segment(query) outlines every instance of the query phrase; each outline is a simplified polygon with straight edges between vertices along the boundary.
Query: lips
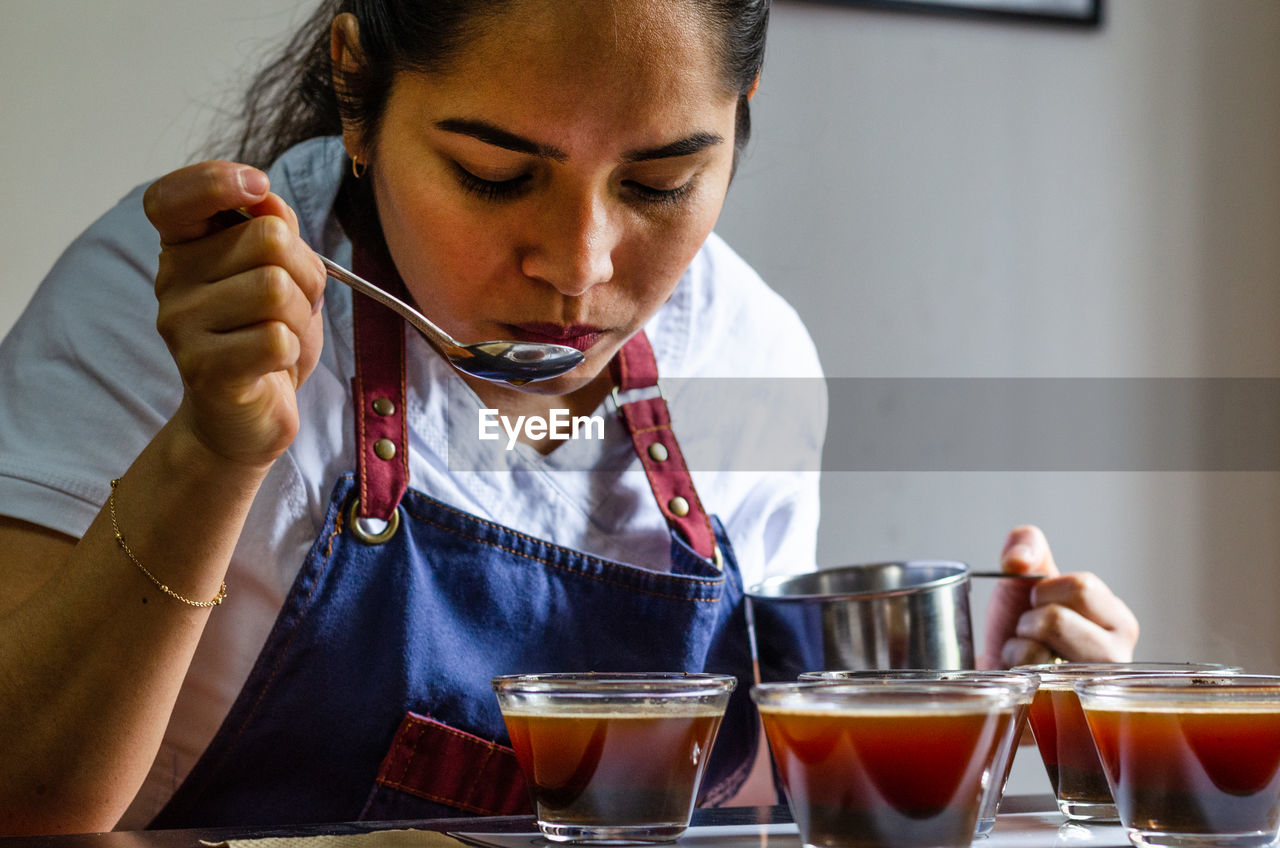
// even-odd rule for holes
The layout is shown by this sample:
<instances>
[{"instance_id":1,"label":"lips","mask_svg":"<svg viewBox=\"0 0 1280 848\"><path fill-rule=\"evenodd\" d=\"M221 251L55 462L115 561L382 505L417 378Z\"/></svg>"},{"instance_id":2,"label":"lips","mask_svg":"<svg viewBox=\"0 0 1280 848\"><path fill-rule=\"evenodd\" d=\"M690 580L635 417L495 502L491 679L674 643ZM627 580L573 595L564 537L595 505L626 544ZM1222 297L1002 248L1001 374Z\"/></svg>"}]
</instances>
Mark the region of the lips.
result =
<instances>
[{"instance_id":1,"label":"lips","mask_svg":"<svg viewBox=\"0 0 1280 848\"><path fill-rule=\"evenodd\" d=\"M523 341L558 344L567 346L584 352L595 344L604 333L602 328L589 325L571 325L567 326L551 323L536 322L514 325L519 340Z\"/></svg>"}]
</instances>

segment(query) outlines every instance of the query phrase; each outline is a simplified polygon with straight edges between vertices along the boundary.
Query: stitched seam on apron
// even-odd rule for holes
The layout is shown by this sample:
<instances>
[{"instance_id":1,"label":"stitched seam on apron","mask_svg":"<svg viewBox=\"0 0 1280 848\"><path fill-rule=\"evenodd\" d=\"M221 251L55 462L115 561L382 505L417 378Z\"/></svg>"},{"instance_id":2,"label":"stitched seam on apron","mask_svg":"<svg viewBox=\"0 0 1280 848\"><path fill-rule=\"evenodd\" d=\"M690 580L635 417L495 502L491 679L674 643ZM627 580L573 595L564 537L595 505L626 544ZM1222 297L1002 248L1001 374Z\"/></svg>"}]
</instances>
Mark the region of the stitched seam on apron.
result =
<instances>
[{"instance_id":1,"label":"stitched seam on apron","mask_svg":"<svg viewBox=\"0 0 1280 848\"><path fill-rule=\"evenodd\" d=\"M466 539L490 546L529 560L537 562L554 569L567 572L583 578L608 585L615 585L645 595L680 601L688 601L700 603L718 603L721 598L692 598L642 589L623 582L585 573L488 540L478 539L459 530L440 523L410 510L410 514L419 520Z\"/></svg>"},{"instance_id":2,"label":"stitched seam on apron","mask_svg":"<svg viewBox=\"0 0 1280 848\"><path fill-rule=\"evenodd\" d=\"M572 556L579 556L607 567L619 565L615 562L556 545L513 529L459 510L441 501L425 496L420 496L435 506L467 522L472 522L494 530L509 534L535 545L563 552ZM401 502L407 513L418 519L465 539L473 540L564 571L575 574L579 572L532 555L468 535L463 531L440 523L409 508L404 498ZM635 589L638 593L678 600L694 600L700 602L718 603L719 598L689 598L641 589ZM686 580L695 585L714 586L724 578L701 578L679 574L678 579ZM622 582L593 577L582 574L590 579L627 588L633 588ZM714 539L715 533L709 515L702 509ZM693 495L701 509L701 501L695 490Z\"/></svg>"},{"instance_id":3,"label":"stitched seam on apron","mask_svg":"<svg viewBox=\"0 0 1280 848\"><path fill-rule=\"evenodd\" d=\"M334 528L329 537L324 559L325 565L318 573L303 608L309 607L322 576L327 568L333 549L333 541L342 532L343 518L341 508L335 519ZM261 689L253 707L250 712L250 717L255 713L265 694L271 687L278 673L283 655L273 668L272 673ZM296 627L283 647L282 655L286 652L296 635ZM246 718L246 722L242 724L238 733L242 733L249 718Z\"/></svg>"},{"instance_id":4,"label":"stitched seam on apron","mask_svg":"<svg viewBox=\"0 0 1280 848\"><path fill-rule=\"evenodd\" d=\"M366 467L368 463L365 453L367 442L365 409L364 404L366 399L363 381L358 375L354 381L356 410L356 416L359 426L357 441L357 465L361 472L358 480L361 502L366 510L368 509L367 483ZM352 310L352 326L353 348L355 352L357 376L360 371L359 321L355 320L356 304L353 297Z\"/></svg>"},{"instance_id":5,"label":"stitched seam on apron","mask_svg":"<svg viewBox=\"0 0 1280 848\"><path fill-rule=\"evenodd\" d=\"M484 760L475 767L475 778L467 789L463 796L469 804L474 797L475 799L477 786L479 785L485 769L493 757L496 749L492 745L488 745Z\"/></svg>"},{"instance_id":6,"label":"stitched seam on apron","mask_svg":"<svg viewBox=\"0 0 1280 848\"><path fill-rule=\"evenodd\" d=\"M407 394L407 363L405 331L404 324L407 322L397 322L399 326L400 371L399 375L398 400L401 426L400 443L398 450L401 455L401 465L403 472L403 485L397 486L400 490L397 497L397 503L403 499L403 491L410 477L409 460L409 452Z\"/></svg>"},{"instance_id":7,"label":"stitched seam on apron","mask_svg":"<svg viewBox=\"0 0 1280 848\"><path fill-rule=\"evenodd\" d=\"M482 744L492 753L500 748L496 743L473 734L466 733L448 725L441 721L431 719L428 715L421 718L412 717L409 719L419 736L427 726L431 725L438 732L443 732L461 739L469 744ZM416 736L413 744L416 744Z\"/></svg>"},{"instance_id":8,"label":"stitched seam on apron","mask_svg":"<svg viewBox=\"0 0 1280 848\"><path fill-rule=\"evenodd\" d=\"M449 798L424 791L415 786L411 786L404 782L413 761L418 751L417 741L427 727L425 722L411 720L414 733L412 740L407 740L407 744L411 746L411 752L397 779L379 776L377 783L405 793L469 811L490 815L499 815L501 811L484 807L460 798ZM471 785L463 795L464 799L472 799L483 775L483 769L498 749L496 745L483 739L487 751L485 759L475 770L476 776ZM471 743L475 743L476 737L461 732L437 721L434 725L438 732L443 732Z\"/></svg>"},{"instance_id":9,"label":"stitched seam on apron","mask_svg":"<svg viewBox=\"0 0 1280 848\"><path fill-rule=\"evenodd\" d=\"M296 636L296 626L293 633L283 647L282 655L273 668L271 675L263 685L248 715L237 731L237 737L243 732L249 721L253 716L266 693L272 686L279 671L283 656ZM334 539L342 532L343 519L340 509L335 520L334 528L329 537L324 559L326 565L316 574L317 578L307 598L303 608L309 607L320 581L319 579L327 568L332 553Z\"/></svg>"},{"instance_id":10,"label":"stitched seam on apron","mask_svg":"<svg viewBox=\"0 0 1280 848\"><path fill-rule=\"evenodd\" d=\"M403 784L418 750L418 742L424 729L424 724L417 722L412 722L412 738L405 741L410 747L410 754L404 761L399 775L393 779L388 775L385 781L380 777L378 781L398 785Z\"/></svg>"},{"instance_id":11,"label":"stitched seam on apron","mask_svg":"<svg viewBox=\"0 0 1280 848\"><path fill-rule=\"evenodd\" d=\"M468 521L472 521L492 529L508 533L531 543L556 549L571 555L581 555L588 559L608 565L608 561L595 557L561 546L552 544L508 527L478 517L462 511L442 502L433 501L440 507L458 517ZM444 528L461 535L462 533L451 528ZM709 580L705 582L713 582Z\"/></svg>"},{"instance_id":12,"label":"stitched seam on apron","mask_svg":"<svg viewBox=\"0 0 1280 848\"><path fill-rule=\"evenodd\" d=\"M335 520L333 529L329 535L323 560L325 565L317 574L311 591L308 595L303 609L309 606L332 554L334 541L340 534L343 526L342 511L339 507ZM279 671L282 656L273 668L270 676L259 691L258 695L244 720L235 732L237 741L253 717L266 694L270 690ZM209 772L200 788L193 791L193 797L187 802L189 807L193 801L202 796L206 788L222 767L226 759L232 752L229 746L218 763L210 766ZM284 647L288 647L296 636L296 625L294 631Z\"/></svg>"},{"instance_id":13,"label":"stitched seam on apron","mask_svg":"<svg viewBox=\"0 0 1280 848\"><path fill-rule=\"evenodd\" d=\"M491 529L510 534L532 544L564 552L569 555L579 556L606 566L613 566L617 563L547 542L512 529L458 510L445 503L428 498L436 506L464 520L477 523ZM443 525L419 513L412 511L406 505L406 510L415 517L467 539L473 538L463 531ZM694 584L713 586L717 583L723 581L723 578L704 578L680 576L680 579L687 580ZM547 561L519 551L510 551L520 556L540 562ZM500 545L484 540L476 540L504 550L510 550ZM661 597L679 597L649 592L646 594L656 594ZM560 569L573 571L562 566L546 563ZM701 599L713 601L717 599Z\"/></svg>"},{"instance_id":14,"label":"stitched seam on apron","mask_svg":"<svg viewBox=\"0 0 1280 848\"><path fill-rule=\"evenodd\" d=\"M627 363L627 359L624 355L616 358L619 368L619 378L618 383L623 386L629 385L629 371Z\"/></svg>"}]
</instances>

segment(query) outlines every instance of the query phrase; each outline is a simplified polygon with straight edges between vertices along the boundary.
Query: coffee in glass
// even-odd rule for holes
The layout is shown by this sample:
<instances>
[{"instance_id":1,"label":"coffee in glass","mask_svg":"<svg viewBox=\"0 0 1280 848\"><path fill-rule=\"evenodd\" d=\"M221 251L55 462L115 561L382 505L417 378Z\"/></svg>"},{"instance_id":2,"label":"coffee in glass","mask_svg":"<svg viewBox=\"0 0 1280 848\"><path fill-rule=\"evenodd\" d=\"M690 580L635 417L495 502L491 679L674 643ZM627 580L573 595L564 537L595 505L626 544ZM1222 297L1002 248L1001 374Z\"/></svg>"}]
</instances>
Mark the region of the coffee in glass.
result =
<instances>
[{"instance_id":1,"label":"coffee in glass","mask_svg":"<svg viewBox=\"0 0 1280 848\"><path fill-rule=\"evenodd\" d=\"M705 767L736 678L727 674L633 673L629 674L544 674L501 676L492 681L515 753L529 789L540 831L550 840L569 842L656 842L676 840L687 828Z\"/></svg>"}]
</instances>

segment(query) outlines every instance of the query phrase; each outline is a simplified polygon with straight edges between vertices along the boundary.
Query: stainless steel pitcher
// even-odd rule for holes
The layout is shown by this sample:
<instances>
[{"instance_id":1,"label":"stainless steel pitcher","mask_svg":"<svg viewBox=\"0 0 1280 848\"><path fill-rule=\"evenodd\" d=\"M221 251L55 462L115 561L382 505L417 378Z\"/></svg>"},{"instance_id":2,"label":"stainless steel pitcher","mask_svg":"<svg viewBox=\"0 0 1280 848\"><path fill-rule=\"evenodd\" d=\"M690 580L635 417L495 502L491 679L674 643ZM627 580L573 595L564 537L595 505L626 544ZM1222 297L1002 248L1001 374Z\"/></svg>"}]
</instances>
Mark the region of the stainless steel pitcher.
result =
<instances>
[{"instance_id":1,"label":"stainless steel pitcher","mask_svg":"<svg viewBox=\"0 0 1280 848\"><path fill-rule=\"evenodd\" d=\"M792 680L805 671L912 668L929 669L973 669L974 648L969 599L969 566L959 561L901 561L851 565L767 580L748 589L746 605L757 682Z\"/></svg>"}]
</instances>

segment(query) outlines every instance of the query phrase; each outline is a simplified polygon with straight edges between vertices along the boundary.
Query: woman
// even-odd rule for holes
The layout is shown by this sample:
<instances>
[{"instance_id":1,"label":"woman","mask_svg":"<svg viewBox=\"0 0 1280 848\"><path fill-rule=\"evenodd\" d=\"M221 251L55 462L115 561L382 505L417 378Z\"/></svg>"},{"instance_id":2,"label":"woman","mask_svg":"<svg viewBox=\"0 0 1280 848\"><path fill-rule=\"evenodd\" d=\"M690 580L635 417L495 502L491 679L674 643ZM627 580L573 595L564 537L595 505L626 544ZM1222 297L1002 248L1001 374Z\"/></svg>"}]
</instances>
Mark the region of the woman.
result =
<instances>
[{"instance_id":1,"label":"woman","mask_svg":"<svg viewBox=\"0 0 1280 848\"><path fill-rule=\"evenodd\" d=\"M0 831L18 832L409 817L517 811L524 802L487 680L494 673L556 669L703 668L749 675L741 602L743 583L813 567L818 499L815 473L688 472L653 384L663 376L820 378L814 347L794 314L712 233L748 124L763 52L768 0L512 0L508 2L328 1L256 88L239 162L205 162L180 170L125 198L64 255L3 347L5 408L0 431L0 746L8 755L0 779ZM1072 575L999 597L987 636L994 663L1046 656L1125 658L1137 637L1131 615L1096 579ZM554 341L582 349L586 361L567 376L518 388L462 377L388 312L326 280L312 247L414 301L456 338ZM506 474L455 468L456 433L486 409L514 417L609 414L603 439L558 446L523 432ZM758 748L742 685L708 767L707 803L724 802L741 788ZM1005 568L1057 572L1040 532L1022 527L1009 539ZM685 450L741 438L732 421L713 432L681 433ZM796 438L820 448L821 416ZM776 346L741 345L767 326ZM713 354L726 346L737 351L733 373Z\"/></svg>"}]
</instances>

